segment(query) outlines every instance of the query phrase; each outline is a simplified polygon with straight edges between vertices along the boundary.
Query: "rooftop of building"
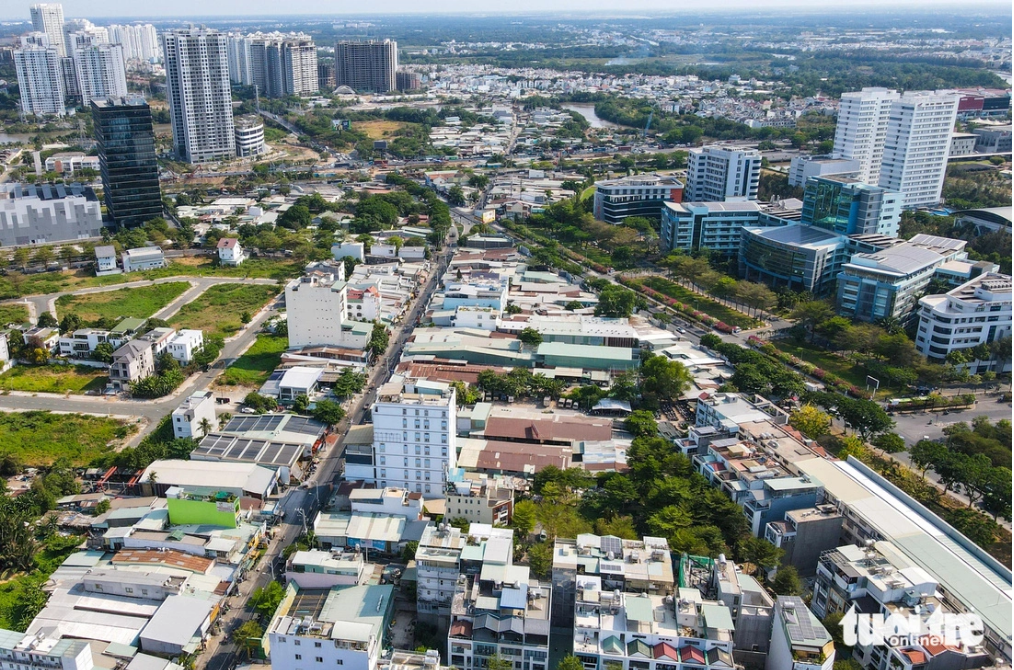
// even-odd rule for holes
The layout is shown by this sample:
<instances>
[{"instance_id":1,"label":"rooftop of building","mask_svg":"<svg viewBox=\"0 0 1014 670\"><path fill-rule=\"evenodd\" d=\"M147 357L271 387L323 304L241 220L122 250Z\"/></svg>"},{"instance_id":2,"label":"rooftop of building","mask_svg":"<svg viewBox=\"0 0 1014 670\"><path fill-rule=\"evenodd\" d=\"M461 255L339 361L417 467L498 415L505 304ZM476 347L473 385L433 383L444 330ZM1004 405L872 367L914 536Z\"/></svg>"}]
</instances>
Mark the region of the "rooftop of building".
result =
<instances>
[{"instance_id":1,"label":"rooftop of building","mask_svg":"<svg viewBox=\"0 0 1014 670\"><path fill-rule=\"evenodd\" d=\"M382 638L390 616L393 593L393 585L371 585L326 589L302 589L294 582L289 584L285 595L268 628L268 632L280 635L338 640L353 643L364 650L374 641Z\"/></svg>"},{"instance_id":2,"label":"rooftop of building","mask_svg":"<svg viewBox=\"0 0 1014 670\"><path fill-rule=\"evenodd\" d=\"M0 185L0 204L7 200L16 200L26 198L38 198L44 201L61 199L69 197L82 197L90 201L98 201L97 195L91 187L76 183L72 184L37 184L8 183Z\"/></svg>"},{"instance_id":3,"label":"rooftop of building","mask_svg":"<svg viewBox=\"0 0 1014 670\"><path fill-rule=\"evenodd\" d=\"M738 212L749 213L761 211L761 203L754 201L745 201L707 202L685 201L681 203L666 202L663 206L679 214L689 214L696 209L706 209L709 213L718 212Z\"/></svg>"},{"instance_id":4,"label":"rooftop of building","mask_svg":"<svg viewBox=\"0 0 1014 670\"><path fill-rule=\"evenodd\" d=\"M824 249L836 247L841 242L842 237L829 231L809 225L785 225L787 226L756 228L743 228L747 231L762 239L793 246L803 247L813 249Z\"/></svg>"},{"instance_id":5,"label":"rooftop of building","mask_svg":"<svg viewBox=\"0 0 1014 670\"><path fill-rule=\"evenodd\" d=\"M803 600L797 596L778 596L776 604L778 620L787 635L790 645L809 648L822 648L832 639L820 621L808 608Z\"/></svg>"},{"instance_id":6,"label":"rooftop of building","mask_svg":"<svg viewBox=\"0 0 1014 670\"><path fill-rule=\"evenodd\" d=\"M903 278L926 270L940 264L945 259L940 254L927 248L913 244L901 244L872 253L861 253L853 255L850 262L843 266L844 271L853 270L873 271L896 278Z\"/></svg>"},{"instance_id":7,"label":"rooftop of building","mask_svg":"<svg viewBox=\"0 0 1014 670\"><path fill-rule=\"evenodd\" d=\"M655 173L627 176L611 179L596 181L595 187L615 187L619 186L630 187L642 186L647 187L667 186L675 188L682 188L683 184L675 176L669 175L662 175Z\"/></svg>"}]
</instances>

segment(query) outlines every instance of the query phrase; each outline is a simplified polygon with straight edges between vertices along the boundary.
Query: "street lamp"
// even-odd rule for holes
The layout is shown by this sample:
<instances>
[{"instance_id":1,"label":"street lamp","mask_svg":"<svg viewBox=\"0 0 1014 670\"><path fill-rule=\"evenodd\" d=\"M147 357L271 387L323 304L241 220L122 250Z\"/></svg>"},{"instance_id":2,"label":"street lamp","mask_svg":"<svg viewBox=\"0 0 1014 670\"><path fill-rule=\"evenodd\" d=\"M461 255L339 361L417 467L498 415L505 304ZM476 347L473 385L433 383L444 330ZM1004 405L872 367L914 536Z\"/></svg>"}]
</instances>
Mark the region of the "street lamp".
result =
<instances>
[{"instance_id":1,"label":"street lamp","mask_svg":"<svg viewBox=\"0 0 1014 670\"><path fill-rule=\"evenodd\" d=\"M297 508L297 512L302 518L302 522L303 532L304 536L308 534L307 521L305 511L301 508Z\"/></svg>"}]
</instances>

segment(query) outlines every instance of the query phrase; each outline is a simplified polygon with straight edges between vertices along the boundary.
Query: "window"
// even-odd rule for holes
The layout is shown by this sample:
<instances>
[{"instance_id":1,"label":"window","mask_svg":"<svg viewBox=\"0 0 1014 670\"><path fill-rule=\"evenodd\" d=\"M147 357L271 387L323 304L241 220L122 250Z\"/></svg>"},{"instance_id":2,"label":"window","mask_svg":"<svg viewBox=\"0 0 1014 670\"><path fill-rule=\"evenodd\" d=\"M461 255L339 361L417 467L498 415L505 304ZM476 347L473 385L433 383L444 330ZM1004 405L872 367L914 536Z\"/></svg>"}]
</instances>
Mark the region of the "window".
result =
<instances>
[{"instance_id":1,"label":"window","mask_svg":"<svg viewBox=\"0 0 1014 670\"><path fill-rule=\"evenodd\" d=\"M314 647L317 648L321 648L322 644L321 642L314 642Z\"/></svg>"},{"instance_id":2,"label":"window","mask_svg":"<svg viewBox=\"0 0 1014 670\"><path fill-rule=\"evenodd\" d=\"M314 658L317 663L323 663L323 657L318 656Z\"/></svg>"},{"instance_id":3,"label":"window","mask_svg":"<svg viewBox=\"0 0 1014 670\"><path fill-rule=\"evenodd\" d=\"M302 658L301 654L295 654L295 659L297 660L301 660Z\"/></svg>"}]
</instances>

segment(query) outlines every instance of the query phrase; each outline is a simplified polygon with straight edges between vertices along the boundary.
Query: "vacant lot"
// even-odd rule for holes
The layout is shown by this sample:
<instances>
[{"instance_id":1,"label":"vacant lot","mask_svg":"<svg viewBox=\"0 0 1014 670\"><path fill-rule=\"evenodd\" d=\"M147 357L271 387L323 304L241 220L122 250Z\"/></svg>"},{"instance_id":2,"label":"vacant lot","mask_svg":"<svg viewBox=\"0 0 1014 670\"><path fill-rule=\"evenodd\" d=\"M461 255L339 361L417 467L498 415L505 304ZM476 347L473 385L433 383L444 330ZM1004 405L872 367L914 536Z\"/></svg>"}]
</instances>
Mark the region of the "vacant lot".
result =
<instances>
[{"instance_id":1,"label":"vacant lot","mask_svg":"<svg viewBox=\"0 0 1014 670\"><path fill-rule=\"evenodd\" d=\"M100 390L105 387L108 376L108 370L81 365L49 365L39 366L19 365L12 368L0 376L0 389L28 392L57 393L83 393L94 390Z\"/></svg>"},{"instance_id":2,"label":"vacant lot","mask_svg":"<svg viewBox=\"0 0 1014 670\"><path fill-rule=\"evenodd\" d=\"M360 130L368 135L370 139L377 140L393 138L396 131L408 124L400 122L385 120L372 120L370 121L356 122L352 125L356 130Z\"/></svg>"},{"instance_id":3,"label":"vacant lot","mask_svg":"<svg viewBox=\"0 0 1014 670\"><path fill-rule=\"evenodd\" d=\"M260 334L247 352L233 363L218 380L220 384L246 386L258 388L265 382L270 374L279 364L281 360L281 355L286 349L288 342L288 337L268 334Z\"/></svg>"},{"instance_id":4,"label":"vacant lot","mask_svg":"<svg viewBox=\"0 0 1014 670\"><path fill-rule=\"evenodd\" d=\"M148 318L171 302L191 286L186 282L171 282L157 285L132 288L78 296L61 296L56 303L59 319L68 314L75 314L84 322L90 323L106 317L114 320L124 317Z\"/></svg>"},{"instance_id":5,"label":"vacant lot","mask_svg":"<svg viewBox=\"0 0 1014 670\"><path fill-rule=\"evenodd\" d=\"M68 458L74 466L84 466L98 456L111 450L113 444L128 436L133 429L120 420L76 414L56 414L49 412L34 411L19 413L0 413L0 441L5 451L10 453L27 466L47 466L61 458Z\"/></svg>"},{"instance_id":6,"label":"vacant lot","mask_svg":"<svg viewBox=\"0 0 1014 670\"><path fill-rule=\"evenodd\" d=\"M20 304L2 304L0 307L0 328L4 327L9 324L19 324L28 322L29 318L27 306Z\"/></svg>"},{"instance_id":7,"label":"vacant lot","mask_svg":"<svg viewBox=\"0 0 1014 670\"><path fill-rule=\"evenodd\" d=\"M180 328L189 328L203 330L206 335L218 335L226 337L238 331L242 326L241 315L245 312L253 314L278 293L278 288L272 286L233 284L213 285L196 299L185 305L170 320L171 325Z\"/></svg>"}]
</instances>

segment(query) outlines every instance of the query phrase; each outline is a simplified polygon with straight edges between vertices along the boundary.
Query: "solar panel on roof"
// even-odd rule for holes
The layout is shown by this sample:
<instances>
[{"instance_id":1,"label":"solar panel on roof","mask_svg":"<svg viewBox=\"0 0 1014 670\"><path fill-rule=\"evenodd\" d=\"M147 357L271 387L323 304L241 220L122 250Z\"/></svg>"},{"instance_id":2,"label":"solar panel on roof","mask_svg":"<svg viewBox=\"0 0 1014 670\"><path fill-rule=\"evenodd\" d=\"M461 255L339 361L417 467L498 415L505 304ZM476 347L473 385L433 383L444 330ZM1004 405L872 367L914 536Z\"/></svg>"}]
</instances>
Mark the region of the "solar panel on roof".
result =
<instances>
[{"instance_id":1,"label":"solar panel on roof","mask_svg":"<svg viewBox=\"0 0 1014 670\"><path fill-rule=\"evenodd\" d=\"M618 537L612 536L603 536L600 540L600 549L607 554L611 552L618 558L622 553L622 542Z\"/></svg>"}]
</instances>

